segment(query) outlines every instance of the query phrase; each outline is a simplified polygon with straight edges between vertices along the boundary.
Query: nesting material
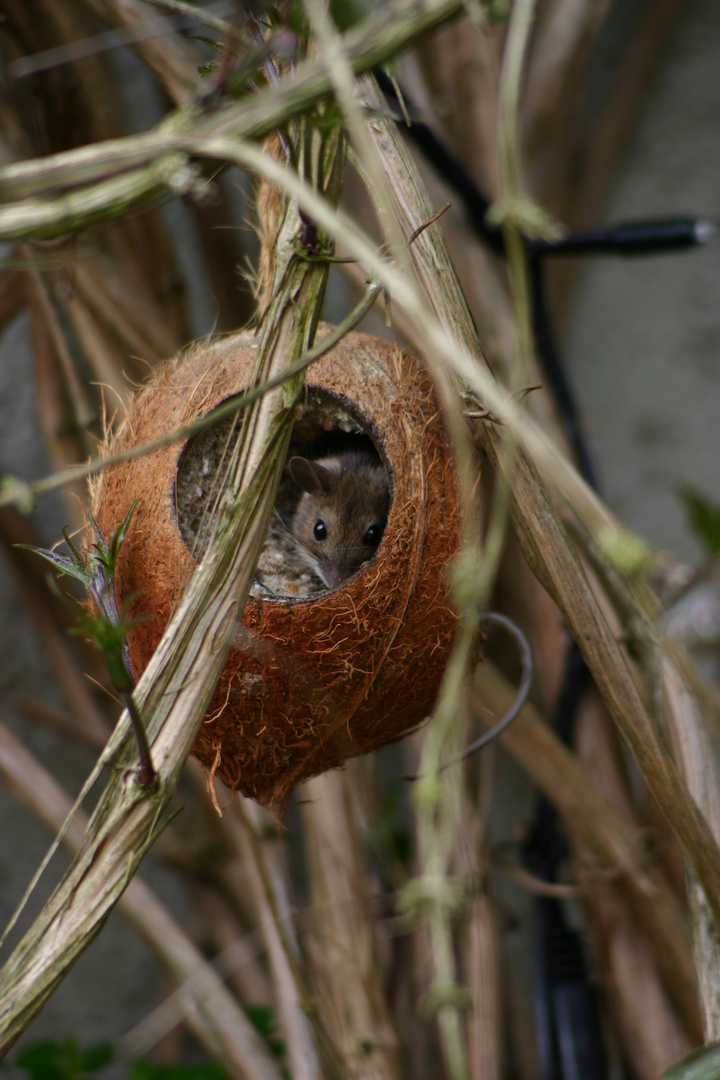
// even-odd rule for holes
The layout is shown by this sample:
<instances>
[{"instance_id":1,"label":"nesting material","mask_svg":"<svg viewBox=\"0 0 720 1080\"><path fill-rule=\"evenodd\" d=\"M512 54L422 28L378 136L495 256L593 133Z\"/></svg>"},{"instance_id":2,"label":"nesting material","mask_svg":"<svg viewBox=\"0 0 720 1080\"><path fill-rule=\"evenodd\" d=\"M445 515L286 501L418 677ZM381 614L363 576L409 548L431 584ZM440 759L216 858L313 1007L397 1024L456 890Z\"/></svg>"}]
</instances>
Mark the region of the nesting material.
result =
<instances>
[{"instance_id":1,"label":"nesting material","mask_svg":"<svg viewBox=\"0 0 720 1080\"><path fill-rule=\"evenodd\" d=\"M296 783L394 739L420 723L430 712L451 645L455 616L448 602L445 568L458 546L458 515L454 467L430 381L410 352L368 335L351 334L309 369L305 399L297 414L289 454L316 458L352 447L376 453L389 474L391 501L386 528L376 554L338 589L329 590L298 552L289 528L300 494L286 468L268 538L237 637L192 752L234 788L265 803L282 805ZM138 674L147 664L207 541L233 421L224 420L185 442L106 470L95 490L93 512L104 535L109 536L135 499L140 500L118 562L116 588L120 604L140 589L133 613L151 616L130 633L130 653ZM109 449L111 453L156 437L205 414L245 388L252 376L257 346L251 335L239 334L193 350L161 367L129 406L127 419Z\"/></svg>"}]
</instances>

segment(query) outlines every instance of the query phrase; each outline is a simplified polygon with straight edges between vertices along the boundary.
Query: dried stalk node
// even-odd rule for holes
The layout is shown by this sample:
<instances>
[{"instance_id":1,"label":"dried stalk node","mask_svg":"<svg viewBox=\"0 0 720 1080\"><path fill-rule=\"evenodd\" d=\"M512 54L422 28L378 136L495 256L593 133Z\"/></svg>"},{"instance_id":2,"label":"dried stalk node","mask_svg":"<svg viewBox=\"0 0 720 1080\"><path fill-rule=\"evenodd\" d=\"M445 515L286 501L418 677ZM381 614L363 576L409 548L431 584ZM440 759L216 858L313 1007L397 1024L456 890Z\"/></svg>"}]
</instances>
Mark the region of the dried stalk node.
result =
<instances>
[{"instance_id":1,"label":"dried stalk node","mask_svg":"<svg viewBox=\"0 0 720 1080\"><path fill-rule=\"evenodd\" d=\"M444 568L458 546L458 513L454 467L431 382L411 352L357 332L348 336L310 369L305 399L297 414L289 453L316 457L352 445L374 450L385 465L391 481L391 504L385 533L375 556L339 588L329 591L300 558L288 528L299 494L286 471L254 585L234 645L192 752L229 785L262 802L281 806L296 783L398 737L421 722L430 711L452 640L456 617L449 603ZM93 492L93 512L103 532L110 532L135 497L139 505L118 562L116 588L120 603L141 589L132 613L152 616L133 630L128 644L138 674L144 669L209 538L224 465L232 445L232 419L224 419L185 442L107 469ZM190 351L160 368L129 405L126 420L107 450L114 452L157 437L208 413L249 385L257 344L250 334L239 334Z\"/></svg>"}]
</instances>

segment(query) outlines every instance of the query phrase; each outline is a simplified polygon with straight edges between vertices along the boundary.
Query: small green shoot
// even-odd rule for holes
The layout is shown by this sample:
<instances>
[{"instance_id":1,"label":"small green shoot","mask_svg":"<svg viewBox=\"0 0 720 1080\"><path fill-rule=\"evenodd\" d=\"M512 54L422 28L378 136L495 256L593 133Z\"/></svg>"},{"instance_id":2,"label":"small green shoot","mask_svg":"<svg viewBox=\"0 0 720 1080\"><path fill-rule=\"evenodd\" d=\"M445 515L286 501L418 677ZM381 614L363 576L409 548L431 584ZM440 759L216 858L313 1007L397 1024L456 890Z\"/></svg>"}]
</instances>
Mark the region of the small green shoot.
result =
<instances>
[{"instance_id":1,"label":"small green shoot","mask_svg":"<svg viewBox=\"0 0 720 1080\"><path fill-rule=\"evenodd\" d=\"M708 555L713 558L720 555L720 507L713 503L709 499L690 484L682 483L676 486L675 490L684 507L689 526L695 535L705 548Z\"/></svg>"},{"instance_id":2,"label":"small green shoot","mask_svg":"<svg viewBox=\"0 0 720 1080\"><path fill-rule=\"evenodd\" d=\"M94 517L88 515L96 536L96 541L91 550L81 550L75 545L66 528L62 532L70 554L26 545L19 545L40 555L58 571L79 581L92 601L94 610L90 612L75 599L67 595L63 597L72 607L78 619L78 626L71 631L90 639L104 658L113 687L129 713L138 745L140 760L139 781L142 786L150 786L156 779L143 723L132 698L135 679L127 643L127 634L140 620L129 616L128 609L135 597L129 598L122 610L118 609L114 586L114 578L118 557L137 504L136 499L123 519L106 542Z\"/></svg>"}]
</instances>

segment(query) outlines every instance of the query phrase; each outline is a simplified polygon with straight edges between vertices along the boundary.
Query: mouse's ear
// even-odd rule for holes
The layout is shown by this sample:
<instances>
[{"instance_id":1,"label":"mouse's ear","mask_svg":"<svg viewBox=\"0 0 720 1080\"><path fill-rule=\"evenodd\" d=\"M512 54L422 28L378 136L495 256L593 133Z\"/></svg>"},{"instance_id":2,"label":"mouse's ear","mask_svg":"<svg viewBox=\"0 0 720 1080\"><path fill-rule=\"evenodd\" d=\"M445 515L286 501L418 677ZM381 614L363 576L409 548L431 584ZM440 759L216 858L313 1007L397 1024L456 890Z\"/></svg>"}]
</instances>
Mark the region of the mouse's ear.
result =
<instances>
[{"instance_id":1,"label":"mouse's ear","mask_svg":"<svg viewBox=\"0 0 720 1080\"><path fill-rule=\"evenodd\" d=\"M338 476L336 472L316 462L295 455L289 462L288 468L293 481L305 492L316 495L328 495L337 487Z\"/></svg>"}]
</instances>

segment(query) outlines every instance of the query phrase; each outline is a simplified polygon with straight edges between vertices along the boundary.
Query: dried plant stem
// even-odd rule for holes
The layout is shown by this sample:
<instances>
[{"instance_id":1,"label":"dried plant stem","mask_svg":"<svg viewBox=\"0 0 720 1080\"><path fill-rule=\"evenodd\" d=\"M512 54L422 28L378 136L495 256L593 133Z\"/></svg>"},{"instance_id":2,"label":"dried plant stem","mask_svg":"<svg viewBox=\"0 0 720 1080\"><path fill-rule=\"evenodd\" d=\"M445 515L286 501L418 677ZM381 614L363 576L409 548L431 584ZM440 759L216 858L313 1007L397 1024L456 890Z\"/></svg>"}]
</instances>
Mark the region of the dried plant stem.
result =
<instances>
[{"instance_id":1,"label":"dried plant stem","mask_svg":"<svg viewBox=\"0 0 720 1080\"><path fill-rule=\"evenodd\" d=\"M663 658L661 670L662 687L666 708L666 718L675 755L690 792L705 816L716 838L720 840L720 796L715 752L705 724L705 719L698 709L696 700L683 682L677 670L667 658ZM703 1015L704 1038L707 1043L720 1039L720 941L718 933L718 921L694 872L689 868L687 886L690 901L694 951Z\"/></svg>"},{"instance_id":2,"label":"dried plant stem","mask_svg":"<svg viewBox=\"0 0 720 1080\"><path fill-rule=\"evenodd\" d=\"M66 231L84 224L83 199L91 222L98 214L106 220L131 209L135 201L169 192L187 193L197 179L188 174L184 161L177 158L165 162L165 155L172 155L180 140L221 137L254 139L266 134L304 112L333 88L324 63L311 59L299 64L295 72L250 99L205 113L176 112L150 132L53 155L39 160L21 162L0 169L0 197L4 200L27 199L27 203L0 209L0 238L17 235L47 235L45 230ZM460 10L463 0L428 0L420 6L413 0L396 0L344 36L345 53L356 73L369 70ZM85 190L80 198L29 202L32 195L60 192L105 179L120 170L126 173L108 186Z\"/></svg>"},{"instance_id":3,"label":"dried plant stem","mask_svg":"<svg viewBox=\"0 0 720 1080\"><path fill-rule=\"evenodd\" d=\"M287 883L279 859L277 825L267 812L255 804L238 796L239 814L227 817L230 833L247 867L260 914L263 935L267 947L278 1008L278 1016L286 1045L292 1080L318 1080L322 1074L312 1027L306 1011L310 1008L308 991L301 973L300 956L293 933Z\"/></svg>"},{"instance_id":4,"label":"dried plant stem","mask_svg":"<svg viewBox=\"0 0 720 1080\"><path fill-rule=\"evenodd\" d=\"M36 566L28 563L27 556L33 554L21 550L17 545L24 544L36 547L42 546L36 533L16 511L6 508L0 512L0 542L15 573L24 605L39 641L44 660L52 672L73 714L73 726L76 732L89 739L94 746L104 746L108 736L108 726L89 689L88 679L83 676L78 657L74 655L66 636L68 627L67 610L59 600L55 602ZM96 659L85 650L81 655L84 661Z\"/></svg>"},{"instance_id":5,"label":"dried plant stem","mask_svg":"<svg viewBox=\"0 0 720 1080\"><path fill-rule=\"evenodd\" d=\"M582 174L572 193L572 202L565 218L570 226L583 227L596 217L606 195L613 171L633 128L639 102L648 89L648 85L669 42L678 16L683 10L682 0L657 0L643 10L634 38L628 43L606 101L589 133L581 164Z\"/></svg>"},{"instance_id":6,"label":"dried plant stem","mask_svg":"<svg viewBox=\"0 0 720 1080\"><path fill-rule=\"evenodd\" d=\"M385 173L378 162L371 123L367 124L363 112L373 108L356 93L354 73L343 43L335 28L324 0L303 0L317 43L318 55L326 66L337 99L342 109L350 138L359 155L365 185L378 211L383 233L394 260L400 271L406 274L412 271L405 241L392 208L392 203ZM379 108L383 108L384 102L380 101Z\"/></svg>"},{"instance_id":7,"label":"dried plant stem","mask_svg":"<svg viewBox=\"0 0 720 1080\"><path fill-rule=\"evenodd\" d=\"M76 371L66 334L61 326L45 281L36 266L32 251L27 245L23 245L21 250L28 263L30 282L50 335L63 377L72 408L72 423L77 429L82 430L88 427L94 418L94 412L87 398L86 392Z\"/></svg>"},{"instance_id":8,"label":"dried plant stem","mask_svg":"<svg viewBox=\"0 0 720 1080\"><path fill-rule=\"evenodd\" d=\"M334 1063L337 1074L348 1080L399 1080L398 1040L393 1028L386 1002L367 880L362 863L357 821L352 809L349 772L337 770L305 782L300 789L312 894L313 920L311 952L322 1016L326 1019L339 1060Z\"/></svg>"},{"instance_id":9,"label":"dried plant stem","mask_svg":"<svg viewBox=\"0 0 720 1080\"><path fill-rule=\"evenodd\" d=\"M179 14L190 15L199 22L215 30L222 35L230 32L231 24L225 20L215 15L210 11L199 7L194 3L188 3L183 0L144 0L145 3L164 10Z\"/></svg>"},{"instance_id":10,"label":"dried plant stem","mask_svg":"<svg viewBox=\"0 0 720 1080\"><path fill-rule=\"evenodd\" d=\"M486 884L489 880L486 835L490 805L493 793L494 756L489 754L462 769L461 823L455 835L452 870L463 879L468 894L460 917L457 935L460 970L470 998L464 1017L468 1057L469 1075L487 1080L499 1080L503 1075L505 1037L502 995L502 970L500 932L493 899ZM477 779L477 794L472 793L475 785L468 782L471 775ZM455 781L460 778L455 770Z\"/></svg>"},{"instance_id":11,"label":"dried plant stem","mask_svg":"<svg viewBox=\"0 0 720 1080\"><path fill-rule=\"evenodd\" d=\"M281 1074L263 1042L219 977L147 886L137 878L129 883L119 902L120 909L170 973L182 986L182 1010L188 1023L210 1052L225 1064L233 1076L255 1080L279 1080ZM58 831L67 814L72 801L16 737L0 722L0 773L19 799L53 832ZM65 834L64 843L76 855L83 846L86 821L80 813Z\"/></svg>"},{"instance_id":12,"label":"dried plant stem","mask_svg":"<svg viewBox=\"0 0 720 1080\"><path fill-rule=\"evenodd\" d=\"M637 1080L656 1080L671 1063L689 1051L698 1037L689 1038L671 1004L658 977L657 969L644 940L638 933L636 922L612 886L580 872L577 877L581 884L581 899L594 960L594 971L605 992L603 996L604 1005L620 1038L624 1056Z\"/></svg>"},{"instance_id":13,"label":"dried plant stem","mask_svg":"<svg viewBox=\"0 0 720 1080\"><path fill-rule=\"evenodd\" d=\"M24 305L26 293L26 279L24 274L12 265L17 259L17 251L14 250L4 261L4 266L0 279L0 330L4 330L6 326Z\"/></svg>"},{"instance_id":14,"label":"dried plant stem","mask_svg":"<svg viewBox=\"0 0 720 1080\"><path fill-rule=\"evenodd\" d=\"M684 984L686 988L683 992L686 1019L691 1015L693 1010L695 1001L694 996L694 988L692 984L692 973L686 970L685 982ZM453 320L452 309L450 306L440 301L436 303L436 310L445 310L445 316L448 320L455 328L468 325L468 320L460 321L456 316ZM625 672L625 679L626 685L631 691L634 702L634 707L637 716L638 707L641 706L640 700L628 675ZM672 770L672 766L664 753L663 749L656 736L654 736L650 744L655 743L655 748L665 760L663 768ZM408 173L400 172L396 172L397 182L393 189L396 193L402 191L404 186L407 182L405 179ZM645 738L637 740L636 744L640 753L645 751ZM417 218L428 212L429 208L427 205L421 205L417 212ZM528 523L523 514L523 528L527 529ZM447 290L443 289L443 295L446 302L447 300ZM652 731L646 721L642 721L646 724L646 731ZM568 611L567 605L561 605L561 609ZM447 279L443 274L442 281L444 286ZM461 308L462 315L465 315L464 303ZM702 828L704 823L697 817L697 819ZM538 565L536 560L535 568L537 573ZM598 509L600 508L599 499L598 501ZM401 198L398 194L398 202ZM438 255L434 253L436 260ZM400 179L401 175L403 178L402 182ZM609 644L609 633L607 636ZM675 785L677 781L675 777Z\"/></svg>"},{"instance_id":15,"label":"dried plant stem","mask_svg":"<svg viewBox=\"0 0 720 1080\"><path fill-rule=\"evenodd\" d=\"M159 782L151 793L136 782L132 749L126 744L112 779L91 818L83 847L66 875L0 973L0 1049L8 1049L97 932L160 831L159 824L205 712L234 637L266 532L285 456L301 384L300 376L264 396L247 411L234 449L235 464L227 486L215 534L135 692L135 701L147 727ZM309 262L295 253L294 241L304 229L296 206L287 205L277 242L276 293L258 346L257 383L273 377L309 348L314 335L327 276L327 262ZM316 133L304 142L300 168L333 202L338 199L344 163L342 136L335 130L324 144ZM113 757L120 735L126 732L125 717L104 758Z\"/></svg>"},{"instance_id":16,"label":"dried plant stem","mask_svg":"<svg viewBox=\"0 0 720 1080\"><path fill-rule=\"evenodd\" d=\"M125 278L118 280L116 274L109 280L107 273L103 274L103 267L95 262L79 259L73 266L72 270L78 294L93 314L117 335L125 348L146 359L161 359L173 355L178 349L181 343L179 336L165 320L160 318L157 309L149 303L147 295Z\"/></svg>"},{"instance_id":17,"label":"dried plant stem","mask_svg":"<svg viewBox=\"0 0 720 1080\"><path fill-rule=\"evenodd\" d=\"M567 621L609 710L631 750L648 786L655 796L679 840L687 858L700 877L714 911L720 915L720 864L716 845L706 822L687 793L634 684L621 649L602 615L575 554L539 483L537 476L526 460L521 460L513 480L514 519L517 533L529 564L555 600ZM490 432L483 441L492 453L494 438Z\"/></svg>"}]
</instances>

